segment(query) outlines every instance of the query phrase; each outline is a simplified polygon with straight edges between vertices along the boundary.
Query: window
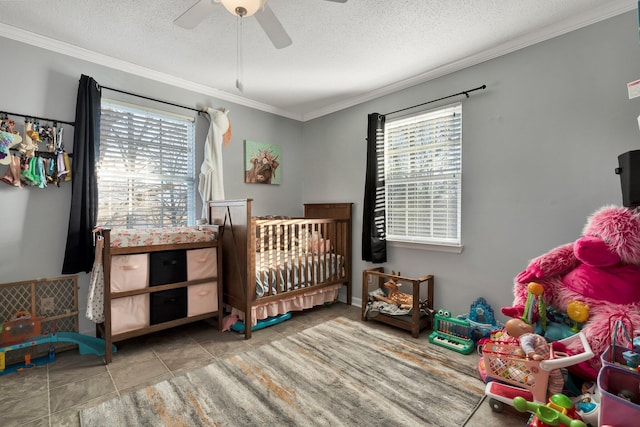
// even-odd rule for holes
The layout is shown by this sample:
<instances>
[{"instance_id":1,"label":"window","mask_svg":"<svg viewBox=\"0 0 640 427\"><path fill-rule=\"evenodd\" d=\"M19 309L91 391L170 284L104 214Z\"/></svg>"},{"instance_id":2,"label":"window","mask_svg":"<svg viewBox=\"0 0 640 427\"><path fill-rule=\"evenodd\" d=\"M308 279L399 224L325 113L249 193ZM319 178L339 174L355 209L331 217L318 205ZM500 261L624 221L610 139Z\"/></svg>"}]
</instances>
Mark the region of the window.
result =
<instances>
[{"instance_id":1,"label":"window","mask_svg":"<svg viewBox=\"0 0 640 427\"><path fill-rule=\"evenodd\" d=\"M97 171L98 179L98 224L121 228L148 228L195 225L196 188L195 183L195 127L193 118L145 109L112 101L103 100L101 106L100 155Z\"/></svg>"},{"instance_id":2,"label":"window","mask_svg":"<svg viewBox=\"0 0 640 427\"><path fill-rule=\"evenodd\" d=\"M462 104L458 103L385 123L385 131L386 239L392 241L457 247L461 247L461 206Z\"/></svg>"}]
</instances>

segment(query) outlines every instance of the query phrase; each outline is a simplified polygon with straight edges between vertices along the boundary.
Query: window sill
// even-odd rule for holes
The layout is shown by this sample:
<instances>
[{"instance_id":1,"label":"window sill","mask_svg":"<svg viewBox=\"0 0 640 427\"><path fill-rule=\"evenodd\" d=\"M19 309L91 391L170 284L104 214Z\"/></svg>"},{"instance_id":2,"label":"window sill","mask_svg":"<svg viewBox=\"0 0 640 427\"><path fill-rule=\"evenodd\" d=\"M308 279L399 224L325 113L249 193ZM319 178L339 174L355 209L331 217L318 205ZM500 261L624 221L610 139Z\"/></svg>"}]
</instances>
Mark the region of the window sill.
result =
<instances>
[{"instance_id":1,"label":"window sill","mask_svg":"<svg viewBox=\"0 0 640 427\"><path fill-rule=\"evenodd\" d=\"M391 241L387 240L388 245L392 247L396 247L410 249L424 250L449 253L453 253L460 254L463 250L463 245L445 245L427 244L411 242L397 241Z\"/></svg>"}]
</instances>

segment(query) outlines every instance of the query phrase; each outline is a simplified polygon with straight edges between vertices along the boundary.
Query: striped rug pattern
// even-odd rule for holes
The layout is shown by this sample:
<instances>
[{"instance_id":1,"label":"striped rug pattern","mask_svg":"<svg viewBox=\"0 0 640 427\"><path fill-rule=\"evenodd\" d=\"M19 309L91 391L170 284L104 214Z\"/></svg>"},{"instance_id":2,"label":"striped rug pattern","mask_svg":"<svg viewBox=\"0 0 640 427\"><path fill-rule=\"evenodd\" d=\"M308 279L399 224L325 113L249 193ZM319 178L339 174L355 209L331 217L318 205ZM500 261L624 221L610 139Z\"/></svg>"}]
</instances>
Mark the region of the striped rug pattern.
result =
<instances>
[{"instance_id":1,"label":"striped rug pattern","mask_svg":"<svg viewBox=\"0 0 640 427\"><path fill-rule=\"evenodd\" d=\"M473 372L458 370L450 360L451 351L437 348L424 340L410 341L370 327L368 323L337 318L288 337L154 385L82 410L79 418L83 427L104 426L373 426L395 425L408 426L461 426L484 394L484 385Z\"/></svg>"}]
</instances>

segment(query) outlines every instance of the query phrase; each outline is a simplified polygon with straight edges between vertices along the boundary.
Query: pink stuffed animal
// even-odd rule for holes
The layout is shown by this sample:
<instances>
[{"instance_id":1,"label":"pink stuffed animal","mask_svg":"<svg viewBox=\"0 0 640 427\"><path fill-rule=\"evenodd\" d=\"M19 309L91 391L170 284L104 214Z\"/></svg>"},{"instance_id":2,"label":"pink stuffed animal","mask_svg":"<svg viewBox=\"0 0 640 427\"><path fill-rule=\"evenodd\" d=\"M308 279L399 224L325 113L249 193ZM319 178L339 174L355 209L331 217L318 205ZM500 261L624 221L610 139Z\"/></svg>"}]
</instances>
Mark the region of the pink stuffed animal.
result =
<instances>
[{"instance_id":1,"label":"pink stuffed animal","mask_svg":"<svg viewBox=\"0 0 640 427\"><path fill-rule=\"evenodd\" d=\"M589 306L589 318L582 327L595 356L588 364L582 366L583 376L594 380L600 366L600 356L610 343L609 323L626 315L636 328L640 328L640 210L614 206L606 206L591 215L583 230L583 236L574 242L560 246L532 260L526 269L515 277L513 306L501 308L504 315L517 318L523 314L527 293L527 284L533 280L544 286L543 298L544 302L557 310L566 312L569 301L579 301Z\"/></svg>"}]
</instances>

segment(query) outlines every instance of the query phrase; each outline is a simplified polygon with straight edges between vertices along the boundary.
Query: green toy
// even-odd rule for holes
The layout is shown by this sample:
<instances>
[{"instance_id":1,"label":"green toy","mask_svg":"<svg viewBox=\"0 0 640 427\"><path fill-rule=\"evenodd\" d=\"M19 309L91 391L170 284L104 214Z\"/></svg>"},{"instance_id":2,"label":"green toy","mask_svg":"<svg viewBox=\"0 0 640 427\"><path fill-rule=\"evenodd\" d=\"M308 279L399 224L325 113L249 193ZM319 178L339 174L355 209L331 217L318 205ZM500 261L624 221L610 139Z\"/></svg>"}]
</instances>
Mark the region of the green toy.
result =
<instances>
[{"instance_id":1,"label":"green toy","mask_svg":"<svg viewBox=\"0 0 640 427\"><path fill-rule=\"evenodd\" d=\"M554 408L555 407L567 409L574 407L571 401L567 396L560 394L556 394L551 397L551 401L549 405L542 404L528 401L522 397L518 396L513 399L513 405L515 409L521 412L531 412L534 416L534 420L531 425L544 426L552 426L554 427L563 425L569 427L586 427L585 423L578 419L574 419ZM536 420L543 424L536 424Z\"/></svg>"}]
</instances>

